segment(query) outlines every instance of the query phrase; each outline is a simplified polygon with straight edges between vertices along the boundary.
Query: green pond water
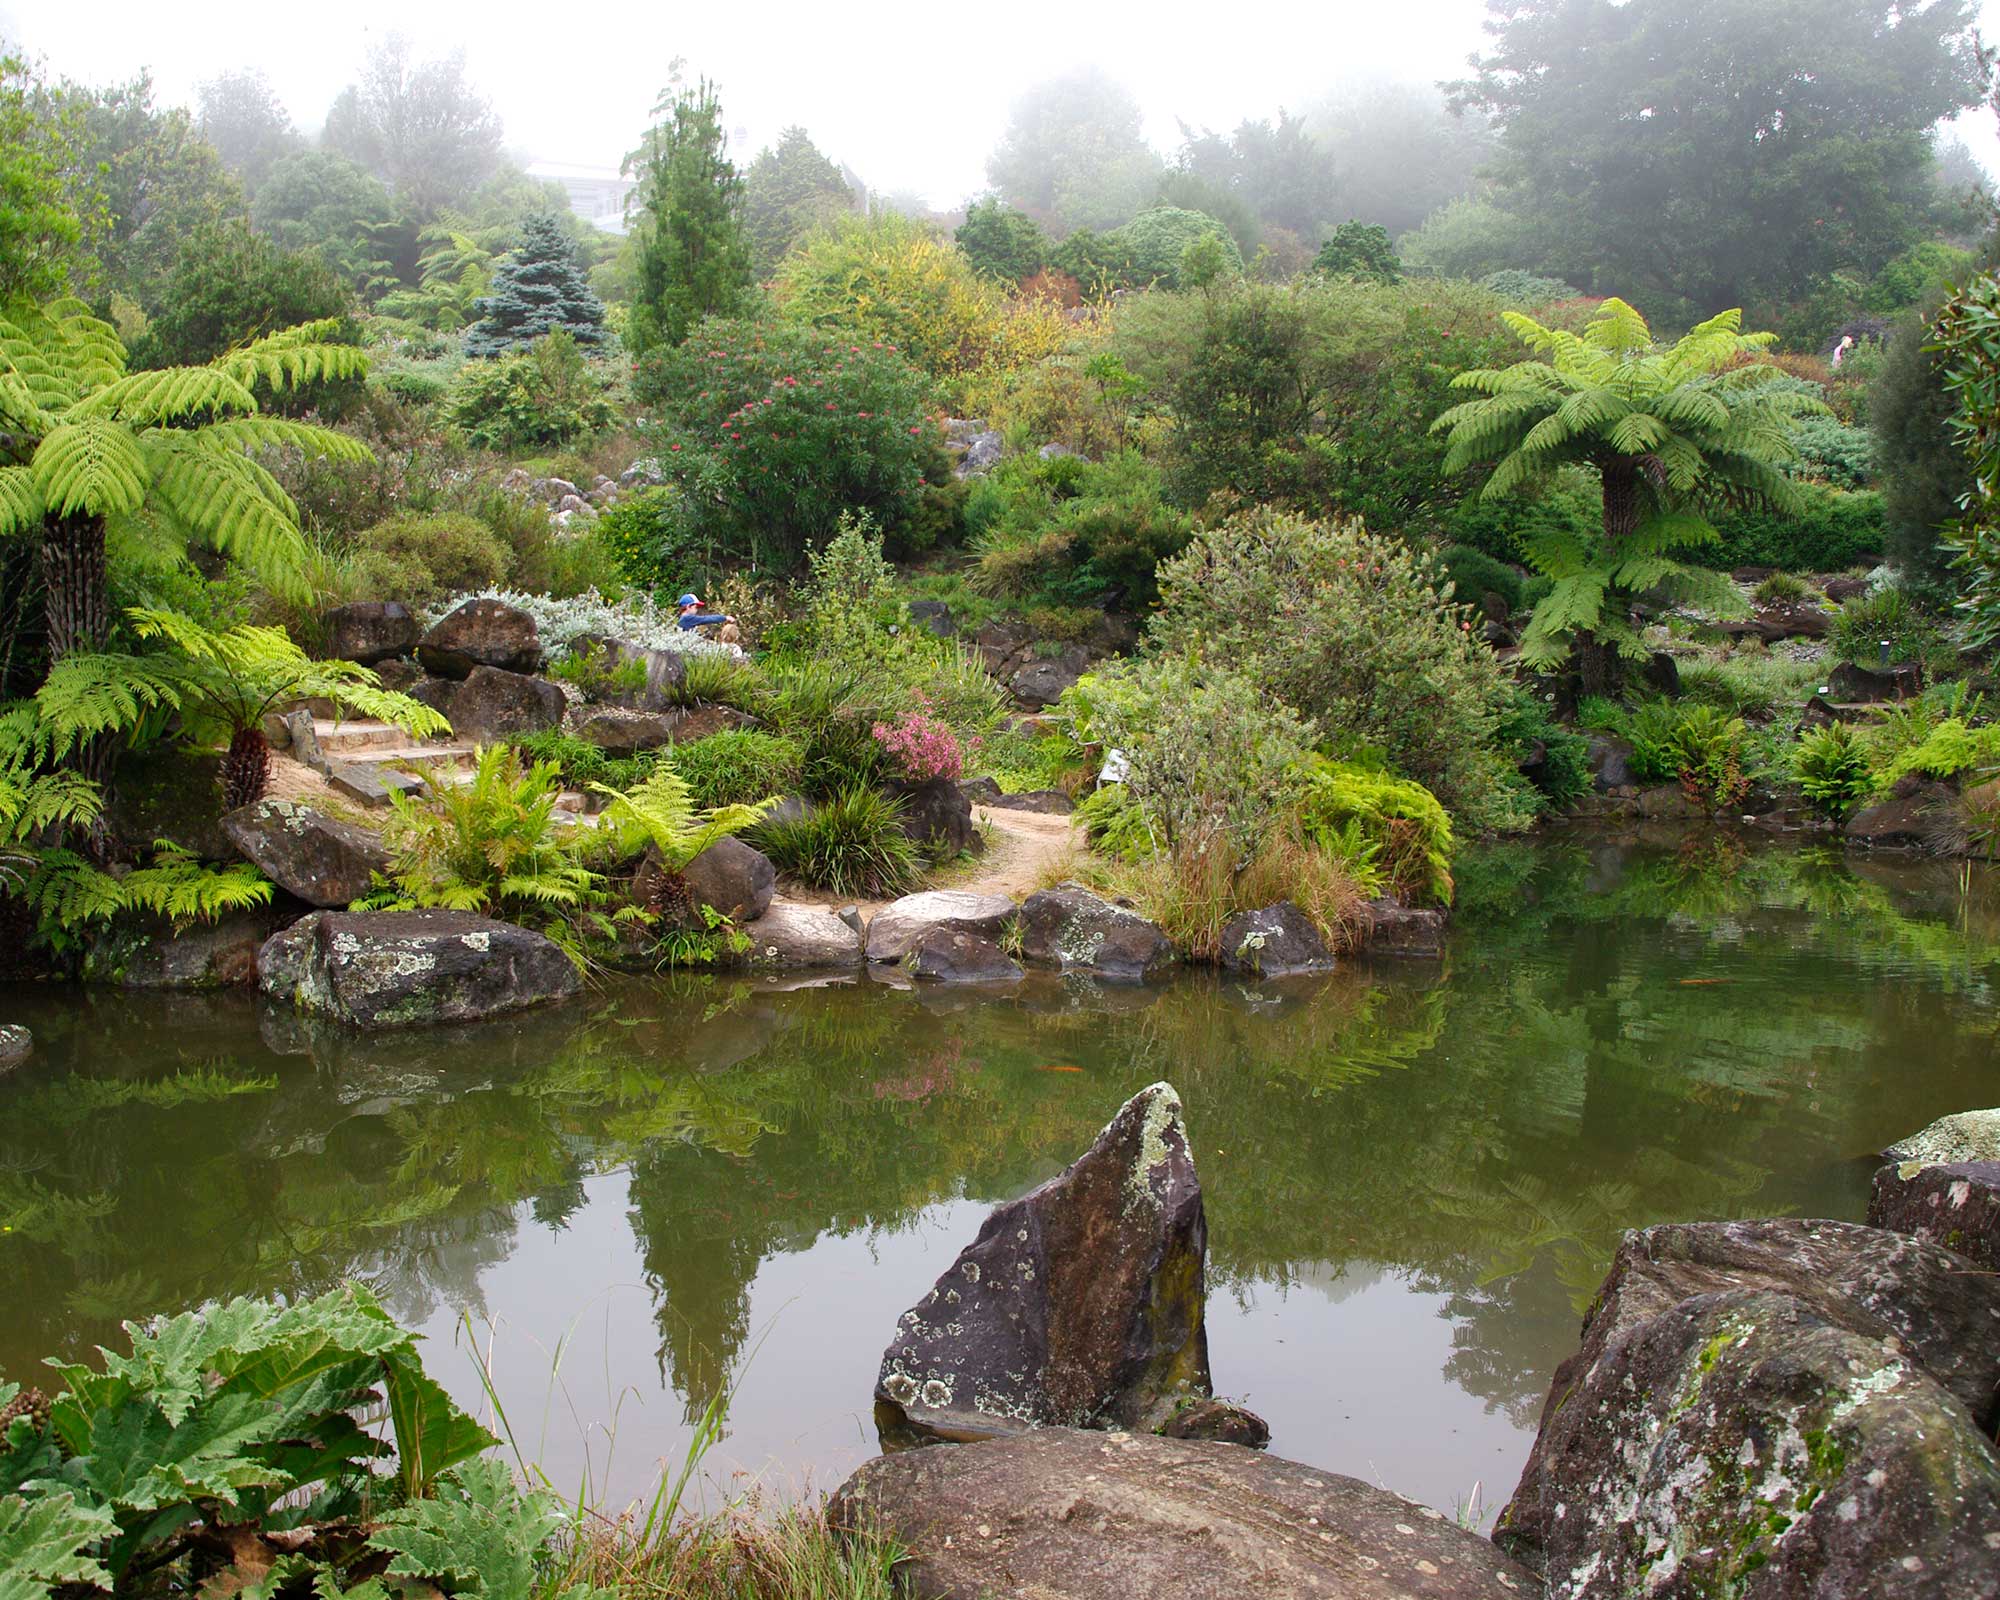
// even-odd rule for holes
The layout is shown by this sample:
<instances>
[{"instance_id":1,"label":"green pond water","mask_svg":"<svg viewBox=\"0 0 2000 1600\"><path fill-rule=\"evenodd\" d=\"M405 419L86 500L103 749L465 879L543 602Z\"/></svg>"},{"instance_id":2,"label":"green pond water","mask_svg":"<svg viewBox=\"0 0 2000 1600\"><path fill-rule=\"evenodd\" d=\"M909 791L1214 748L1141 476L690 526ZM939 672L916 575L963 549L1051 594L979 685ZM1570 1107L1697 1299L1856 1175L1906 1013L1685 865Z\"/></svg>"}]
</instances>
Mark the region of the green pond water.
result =
<instances>
[{"instance_id":1,"label":"green pond water","mask_svg":"<svg viewBox=\"0 0 2000 1600\"><path fill-rule=\"evenodd\" d=\"M2000 1102L2000 883L1984 869L1846 859L1703 837L1675 848L1577 838L1490 849L1464 865L1459 926L1443 963L1374 963L1307 984L1263 988L1196 977L1140 992L1041 977L997 998L864 982L783 990L715 976L614 984L572 1008L477 1030L360 1037L308 1027L251 999L0 987L0 1017L30 1024L39 1050L0 1090L0 1374L31 1379L41 1357L116 1341L118 1320L238 1294L307 1293L360 1277L430 1337L430 1365L469 1407L484 1412L483 1364L520 1448L559 1484L619 1500L642 1493L720 1386L735 1384L727 1436L706 1463L715 1481L750 1472L777 1493L831 1485L875 1449L871 1384L897 1315L927 1290L993 1203L1022 1193L1075 1157L1128 1094L1163 1077L1182 1092L1208 1205L1214 1380L1272 1420L1275 1450L1451 1509L1477 1493L1488 1516L1513 1487L1546 1387L1622 1229L1663 1220L1788 1213L1860 1219L1874 1151L1944 1112Z\"/></svg>"}]
</instances>

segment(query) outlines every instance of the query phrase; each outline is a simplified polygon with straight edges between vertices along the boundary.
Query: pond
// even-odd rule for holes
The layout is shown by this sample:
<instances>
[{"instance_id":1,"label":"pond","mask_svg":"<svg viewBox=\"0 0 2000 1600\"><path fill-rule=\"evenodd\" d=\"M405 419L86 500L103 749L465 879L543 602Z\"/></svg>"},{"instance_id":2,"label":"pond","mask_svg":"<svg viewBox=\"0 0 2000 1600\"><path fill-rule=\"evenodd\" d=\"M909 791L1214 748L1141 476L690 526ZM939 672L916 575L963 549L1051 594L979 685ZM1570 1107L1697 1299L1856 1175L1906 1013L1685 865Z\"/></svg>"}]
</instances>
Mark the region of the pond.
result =
<instances>
[{"instance_id":1,"label":"pond","mask_svg":"<svg viewBox=\"0 0 2000 1600\"><path fill-rule=\"evenodd\" d=\"M1502 1504L1526 1454L1544 1391L1622 1229L1664 1220L1781 1213L1861 1218L1873 1152L1942 1113L2000 1101L2000 882L1983 868L1846 859L1703 834L1674 847L1584 836L1489 848L1463 864L1460 923L1445 962L1357 966L1323 981L1265 988L1193 977L1145 992L1039 978L1000 998L862 984L782 990L719 976L613 983L580 1007L479 1030L360 1038L306 1026L247 997L135 997L108 991L0 988L0 1016L32 1026L39 1053L0 1087L0 1374L30 1379L40 1358L117 1340L117 1320L236 1294L308 1293L359 1276L428 1336L431 1369L482 1414L489 1380L519 1449L563 1488L624 1502L685 1451L692 1419L733 1384L726 1436L705 1463L713 1480L754 1473L776 1494L831 1485L875 1450L871 1384L897 1314L924 1293L995 1202L1020 1194L1078 1155L1127 1095L1162 1077L1182 1092L1207 1201L1211 1249L1210 1341L1216 1386L1272 1420L1274 1450L1444 1507Z\"/></svg>"}]
</instances>

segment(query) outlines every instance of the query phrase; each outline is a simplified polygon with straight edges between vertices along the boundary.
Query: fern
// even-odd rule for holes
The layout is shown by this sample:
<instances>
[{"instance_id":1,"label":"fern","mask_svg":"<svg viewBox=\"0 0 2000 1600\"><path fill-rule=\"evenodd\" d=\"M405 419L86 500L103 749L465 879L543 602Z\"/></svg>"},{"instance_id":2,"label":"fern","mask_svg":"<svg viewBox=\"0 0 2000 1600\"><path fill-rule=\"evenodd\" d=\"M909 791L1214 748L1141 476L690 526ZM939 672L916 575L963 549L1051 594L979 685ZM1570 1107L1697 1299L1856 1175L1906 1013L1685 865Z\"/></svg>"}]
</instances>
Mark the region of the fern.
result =
<instances>
[{"instance_id":1,"label":"fern","mask_svg":"<svg viewBox=\"0 0 2000 1600\"><path fill-rule=\"evenodd\" d=\"M769 799L752 804L736 803L703 810L694 806L688 784L674 771L662 767L633 788L621 791L599 784L592 787L610 797L604 820L616 829L620 848L630 854L650 843L658 852L666 870L677 874L718 840L737 834L758 824L776 802Z\"/></svg>"},{"instance_id":2,"label":"fern","mask_svg":"<svg viewBox=\"0 0 2000 1600\"><path fill-rule=\"evenodd\" d=\"M274 886L256 867L241 862L219 867L204 866L195 856L168 840L157 840L152 864L132 870L119 881L124 908L147 911L170 919L177 925L213 921L225 913L270 903Z\"/></svg>"}]
</instances>

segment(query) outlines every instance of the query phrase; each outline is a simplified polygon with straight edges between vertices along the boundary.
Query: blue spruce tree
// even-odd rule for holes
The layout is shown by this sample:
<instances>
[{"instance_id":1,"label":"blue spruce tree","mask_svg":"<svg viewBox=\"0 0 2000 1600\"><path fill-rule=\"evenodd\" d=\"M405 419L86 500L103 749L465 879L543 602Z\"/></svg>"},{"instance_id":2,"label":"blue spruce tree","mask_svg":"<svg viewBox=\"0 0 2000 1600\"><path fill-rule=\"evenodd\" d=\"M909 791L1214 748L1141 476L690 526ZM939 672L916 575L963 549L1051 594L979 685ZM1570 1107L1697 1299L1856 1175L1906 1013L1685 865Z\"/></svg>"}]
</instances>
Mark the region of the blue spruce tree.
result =
<instances>
[{"instance_id":1,"label":"blue spruce tree","mask_svg":"<svg viewBox=\"0 0 2000 1600\"><path fill-rule=\"evenodd\" d=\"M489 294L474 303L482 319L467 332L466 352L475 357L497 356L526 347L559 328L568 332L581 346L598 347L605 342L604 307L578 270L573 247L553 215L541 214L527 218L520 247L496 270Z\"/></svg>"}]
</instances>

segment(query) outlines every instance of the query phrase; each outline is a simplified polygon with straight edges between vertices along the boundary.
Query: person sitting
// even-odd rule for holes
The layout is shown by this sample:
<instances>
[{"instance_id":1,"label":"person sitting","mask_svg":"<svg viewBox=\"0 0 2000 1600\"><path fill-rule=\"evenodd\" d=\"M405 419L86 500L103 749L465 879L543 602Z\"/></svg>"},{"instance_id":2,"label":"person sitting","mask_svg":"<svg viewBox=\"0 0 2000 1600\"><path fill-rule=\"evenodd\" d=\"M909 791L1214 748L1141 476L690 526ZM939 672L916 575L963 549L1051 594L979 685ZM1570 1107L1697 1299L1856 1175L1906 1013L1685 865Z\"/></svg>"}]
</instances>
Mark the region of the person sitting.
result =
<instances>
[{"instance_id":1,"label":"person sitting","mask_svg":"<svg viewBox=\"0 0 2000 1600\"><path fill-rule=\"evenodd\" d=\"M693 592L681 595L677 603L679 628L686 631L715 627L719 631L715 636L725 643L735 643L740 637L740 631L734 618L724 613L704 611L701 600Z\"/></svg>"}]
</instances>

